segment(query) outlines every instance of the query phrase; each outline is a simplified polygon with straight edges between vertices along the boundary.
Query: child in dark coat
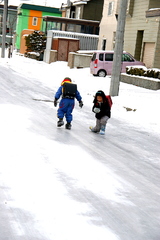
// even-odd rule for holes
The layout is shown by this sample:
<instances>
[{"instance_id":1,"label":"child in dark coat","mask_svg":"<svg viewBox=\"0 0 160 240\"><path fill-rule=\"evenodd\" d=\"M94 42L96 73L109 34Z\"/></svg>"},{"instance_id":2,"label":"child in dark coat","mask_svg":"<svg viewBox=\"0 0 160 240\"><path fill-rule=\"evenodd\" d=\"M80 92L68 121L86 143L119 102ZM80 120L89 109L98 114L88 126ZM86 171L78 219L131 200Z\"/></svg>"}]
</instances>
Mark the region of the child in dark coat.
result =
<instances>
[{"instance_id":1,"label":"child in dark coat","mask_svg":"<svg viewBox=\"0 0 160 240\"><path fill-rule=\"evenodd\" d=\"M68 95L65 95L64 97L64 93L63 88L65 83L69 83L72 84L72 82L70 78L67 77L62 81L61 85L57 91L55 95L54 105L56 108L58 99L62 96L61 101L60 99L59 107L57 113L57 115L59 119L57 123L57 126L60 127L65 124L64 123L63 119L65 115L65 117L67 122L65 126L67 130L68 129L71 129L72 113L73 110L75 105L75 98L76 98L79 103L79 106L82 108L83 105L82 98L78 90L75 91L75 97Z\"/></svg>"},{"instance_id":2,"label":"child in dark coat","mask_svg":"<svg viewBox=\"0 0 160 240\"><path fill-rule=\"evenodd\" d=\"M92 132L99 133L103 135L105 134L105 130L108 119L111 117L111 109L106 96L104 92L100 90L98 91L97 91L93 102L94 104L92 110L95 114L96 120L96 126L90 128Z\"/></svg>"}]
</instances>

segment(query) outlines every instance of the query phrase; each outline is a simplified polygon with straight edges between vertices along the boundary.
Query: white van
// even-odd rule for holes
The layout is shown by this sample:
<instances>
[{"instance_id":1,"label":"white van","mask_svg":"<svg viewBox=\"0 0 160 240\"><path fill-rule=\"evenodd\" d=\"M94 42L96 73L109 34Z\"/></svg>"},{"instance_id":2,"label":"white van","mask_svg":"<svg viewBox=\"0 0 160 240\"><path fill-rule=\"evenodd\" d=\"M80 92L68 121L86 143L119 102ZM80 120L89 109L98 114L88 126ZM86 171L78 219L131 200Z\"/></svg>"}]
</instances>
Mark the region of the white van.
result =
<instances>
[{"instance_id":1,"label":"white van","mask_svg":"<svg viewBox=\"0 0 160 240\"><path fill-rule=\"evenodd\" d=\"M95 76L105 77L107 75L111 75L112 71L113 59L114 51L95 51L91 59L90 68L90 72ZM126 66L139 65L145 66L146 65L142 62L138 61L129 53L124 51L122 57L122 67L121 72L124 73L126 72Z\"/></svg>"}]
</instances>

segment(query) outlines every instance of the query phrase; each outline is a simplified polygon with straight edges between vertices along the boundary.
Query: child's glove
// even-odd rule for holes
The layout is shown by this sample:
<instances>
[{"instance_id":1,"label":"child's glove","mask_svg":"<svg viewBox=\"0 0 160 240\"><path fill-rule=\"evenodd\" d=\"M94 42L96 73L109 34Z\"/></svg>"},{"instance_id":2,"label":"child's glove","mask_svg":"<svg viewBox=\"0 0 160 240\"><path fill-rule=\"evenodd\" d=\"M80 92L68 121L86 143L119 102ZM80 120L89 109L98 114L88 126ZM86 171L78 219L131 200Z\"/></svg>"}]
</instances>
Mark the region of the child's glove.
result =
<instances>
[{"instance_id":1,"label":"child's glove","mask_svg":"<svg viewBox=\"0 0 160 240\"><path fill-rule=\"evenodd\" d=\"M81 107L83 107L83 102L81 100L79 103L79 107L83 108Z\"/></svg>"},{"instance_id":2,"label":"child's glove","mask_svg":"<svg viewBox=\"0 0 160 240\"><path fill-rule=\"evenodd\" d=\"M95 113L99 113L100 112L100 108L95 108L93 110Z\"/></svg>"},{"instance_id":3,"label":"child's glove","mask_svg":"<svg viewBox=\"0 0 160 240\"><path fill-rule=\"evenodd\" d=\"M57 99L55 99L54 101L54 105L56 108L57 104Z\"/></svg>"}]
</instances>

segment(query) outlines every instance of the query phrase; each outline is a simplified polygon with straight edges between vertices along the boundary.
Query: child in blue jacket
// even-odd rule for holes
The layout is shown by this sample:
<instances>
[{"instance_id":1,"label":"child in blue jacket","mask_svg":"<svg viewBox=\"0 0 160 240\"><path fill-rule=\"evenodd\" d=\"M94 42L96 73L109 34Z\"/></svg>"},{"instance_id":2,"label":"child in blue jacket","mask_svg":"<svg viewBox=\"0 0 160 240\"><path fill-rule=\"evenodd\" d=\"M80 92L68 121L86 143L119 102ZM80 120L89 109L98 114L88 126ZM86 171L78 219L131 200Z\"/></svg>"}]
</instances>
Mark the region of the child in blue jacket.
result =
<instances>
[{"instance_id":1,"label":"child in blue jacket","mask_svg":"<svg viewBox=\"0 0 160 240\"><path fill-rule=\"evenodd\" d=\"M72 117L72 112L74 108L75 104L75 98L76 98L79 103L79 106L82 108L83 105L82 98L78 90L76 90L75 95L75 97L68 95L66 95L64 96L63 92L63 88L65 83L69 83L72 84L72 82L70 78L66 77L62 82L61 85L57 91L55 95L54 104L55 108L57 106L57 102L60 97L62 96L61 101L60 99L59 107L57 112L57 116L59 119L57 123L57 126L60 127L65 124L64 123L63 119L65 115L65 117L67 122L65 126L66 129L71 129L71 122L73 118Z\"/></svg>"}]
</instances>

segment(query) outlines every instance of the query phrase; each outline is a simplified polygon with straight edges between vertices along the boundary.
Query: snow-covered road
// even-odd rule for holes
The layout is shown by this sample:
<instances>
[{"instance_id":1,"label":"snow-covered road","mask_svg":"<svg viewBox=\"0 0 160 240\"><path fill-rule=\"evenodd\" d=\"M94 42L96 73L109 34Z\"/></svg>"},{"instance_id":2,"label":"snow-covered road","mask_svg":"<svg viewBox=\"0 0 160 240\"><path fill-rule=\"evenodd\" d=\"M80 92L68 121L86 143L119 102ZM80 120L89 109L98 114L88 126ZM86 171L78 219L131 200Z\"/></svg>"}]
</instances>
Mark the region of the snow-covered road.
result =
<instances>
[{"instance_id":1,"label":"snow-covered road","mask_svg":"<svg viewBox=\"0 0 160 240\"><path fill-rule=\"evenodd\" d=\"M0 144L1 148L0 155L0 240L7 240L87 240L107 240L160 240L160 208L159 161L160 151L159 147L160 137L134 126L124 124L121 120L111 118L108 123L106 136L91 133L88 129L90 123L94 123L93 114L85 104L81 110L77 103L73 113L74 119L71 131L56 127L56 109L53 105L53 96L55 92L38 81L31 78L25 78L10 69L0 66Z\"/></svg>"}]
</instances>

